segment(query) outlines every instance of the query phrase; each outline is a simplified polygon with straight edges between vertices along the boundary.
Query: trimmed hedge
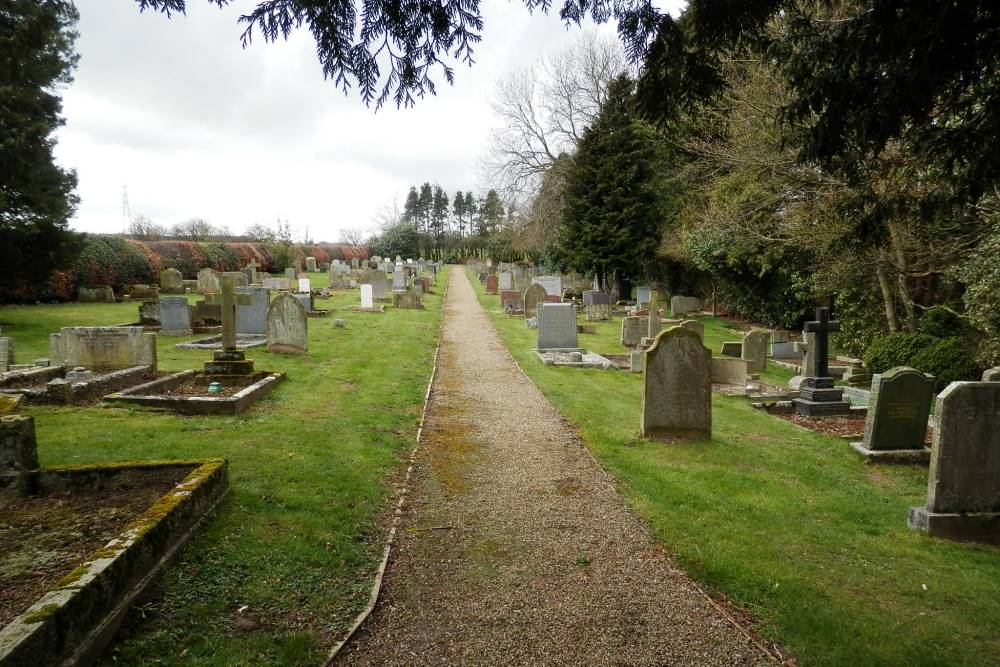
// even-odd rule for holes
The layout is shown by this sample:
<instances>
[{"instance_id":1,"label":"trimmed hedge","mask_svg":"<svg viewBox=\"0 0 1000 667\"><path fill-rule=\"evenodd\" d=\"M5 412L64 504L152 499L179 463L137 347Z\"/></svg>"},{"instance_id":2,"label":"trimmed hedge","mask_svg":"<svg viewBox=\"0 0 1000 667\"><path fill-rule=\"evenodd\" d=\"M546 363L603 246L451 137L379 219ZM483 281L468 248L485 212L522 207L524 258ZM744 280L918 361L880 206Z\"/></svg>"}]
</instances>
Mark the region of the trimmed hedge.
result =
<instances>
[{"instance_id":1,"label":"trimmed hedge","mask_svg":"<svg viewBox=\"0 0 1000 667\"><path fill-rule=\"evenodd\" d=\"M912 361L915 355L935 343L938 339L927 334L895 332L874 339L865 352L865 364L871 373L881 373L897 366L910 366L915 367Z\"/></svg>"},{"instance_id":2,"label":"trimmed hedge","mask_svg":"<svg viewBox=\"0 0 1000 667\"><path fill-rule=\"evenodd\" d=\"M961 380L975 380L980 378L982 371L977 365L973 356L973 352L965 339L956 337L952 337L938 340L918 352L913 356L911 365L921 371L933 375L935 379L935 391L941 391L951 382Z\"/></svg>"},{"instance_id":3,"label":"trimmed hedge","mask_svg":"<svg viewBox=\"0 0 1000 667\"><path fill-rule=\"evenodd\" d=\"M83 247L71 268L76 286L95 286L108 285L120 291L125 284L158 283L158 270L159 264L152 253L148 254L135 243L116 236L93 235L85 237Z\"/></svg>"}]
</instances>

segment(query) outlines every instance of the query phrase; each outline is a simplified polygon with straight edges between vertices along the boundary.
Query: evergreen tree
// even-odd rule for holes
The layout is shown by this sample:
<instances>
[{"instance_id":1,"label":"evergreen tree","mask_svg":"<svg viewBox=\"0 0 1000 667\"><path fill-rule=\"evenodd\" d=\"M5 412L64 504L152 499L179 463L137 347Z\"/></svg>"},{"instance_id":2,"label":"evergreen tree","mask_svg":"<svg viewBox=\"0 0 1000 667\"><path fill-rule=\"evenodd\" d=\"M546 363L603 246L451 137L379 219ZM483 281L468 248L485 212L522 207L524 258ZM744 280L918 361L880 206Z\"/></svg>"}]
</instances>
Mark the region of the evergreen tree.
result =
<instances>
[{"instance_id":1,"label":"evergreen tree","mask_svg":"<svg viewBox=\"0 0 1000 667\"><path fill-rule=\"evenodd\" d=\"M470 234L473 234L475 218L478 212L478 204L476 199L471 191L466 191L464 198L464 206L466 214L468 218Z\"/></svg>"},{"instance_id":2,"label":"evergreen tree","mask_svg":"<svg viewBox=\"0 0 1000 667\"><path fill-rule=\"evenodd\" d=\"M463 193L460 190L455 193L453 201L453 214L457 223L459 234L460 237L464 236L464 227L465 201Z\"/></svg>"},{"instance_id":3,"label":"evergreen tree","mask_svg":"<svg viewBox=\"0 0 1000 667\"><path fill-rule=\"evenodd\" d=\"M70 83L78 57L73 50L78 14L72 2L57 0L42 2L0 0L0 163L0 275L0 288L7 288L22 281L44 285L52 269L67 265L75 237L67 225L79 201L74 192L77 181L75 172L58 167L53 160L54 139L50 135L64 122L60 115L63 106L55 87Z\"/></svg>"},{"instance_id":4,"label":"evergreen tree","mask_svg":"<svg viewBox=\"0 0 1000 667\"><path fill-rule=\"evenodd\" d=\"M418 213L419 223L417 227L419 231L429 231L431 225L431 221L433 206L433 189L429 182L425 182L420 187L418 202Z\"/></svg>"},{"instance_id":5,"label":"evergreen tree","mask_svg":"<svg viewBox=\"0 0 1000 667\"><path fill-rule=\"evenodd\" d=\"M504 215L504 206L497 193L494 189L490 189L479 208L481 235L488 235L494 233L499 227Z\"/></svg>"},{"instance_id":6,"label":"evergreen tree","mask_svg":"<svg viewBox=\"0 0 1000 667\"><path fill-rule=\"evenodd\" d=\"M449 201L448 196L440 186L434 186L431 222L431 230L434 235L439 238L443 236L445 232L449 209Z\"/></svg>"},{"instance_id":7,"label":"evergreen tree","mask_svg":"<svg viewBox=\"0 0 1000 667\"><path fill-rule=\"evenodd\" d=\"M642 276L645 268L654 257L658 246L663 215L658 177L659 139L654 129L643 122L633 110L632 99L633 82L624 74L609 85L608 98L596 121L584 134L569 172L560 244L566 262L572 270L595 273L602 283L611 278L620 294L628 281Z\"/></svg>"},{"instance_id":8,"label":"evergreen tree","mask_svg":"<svg viewBox=\"0 0 1000 667\"><path fill-rule=\"evenodd\" d=\"M419 201L416 187L411 186L406 199L402 216L402 220L407 223L413 225L417 225L419 218Z\"/></svg>"}]
</instances>

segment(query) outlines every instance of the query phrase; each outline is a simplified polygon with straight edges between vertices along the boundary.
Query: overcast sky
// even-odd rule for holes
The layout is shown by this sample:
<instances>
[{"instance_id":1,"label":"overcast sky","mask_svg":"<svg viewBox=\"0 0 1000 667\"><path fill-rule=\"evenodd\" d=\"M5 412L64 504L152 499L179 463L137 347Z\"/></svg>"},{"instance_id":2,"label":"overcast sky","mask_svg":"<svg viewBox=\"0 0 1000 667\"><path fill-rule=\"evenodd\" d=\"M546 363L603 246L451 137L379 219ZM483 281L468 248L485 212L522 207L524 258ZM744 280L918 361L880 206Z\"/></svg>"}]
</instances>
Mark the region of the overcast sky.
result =
<instances>
[{"instance_id":1,"label":"overcast sky","mask_svg":"<svg viewBox=\"0 0 1000 667\"><path fill-rule=\"evenodd\" d=\"M81 203L71 225L79 231L122 232L122 189L127 186L132 215L142 214L166 226L197 216L239 232L252 223L274 224L276 218L288 219L297 237L307 228L313 240L337 241L342 228L373 228L376 209L396 198L401 204L410 185L435 180L449 192L479 189L477 160L488 140L493 120L489 100L497 80L514 69L531 66L541 54L567 46L579 35L579 28L566 30L556 15L531 15L518 0L483 0L484 36L472 68L457 65L455 86L439 81L438 95L418 102L416 108L398 110L390 105L377 112L365 106L355 94L344 95L323 78L310 34L301 29L287 42L268 44L258 40L244 51L236 18L259 0L237 0L222 10L203 0L188 0L187 17L138 12L135 0L77 0L80 18L77 48L81 57L74 81L64 92L65 127L58 132L57 160L78 172ZM591 26L586 28L614 35L615 25Z\"/></svg>"}]
</instances>

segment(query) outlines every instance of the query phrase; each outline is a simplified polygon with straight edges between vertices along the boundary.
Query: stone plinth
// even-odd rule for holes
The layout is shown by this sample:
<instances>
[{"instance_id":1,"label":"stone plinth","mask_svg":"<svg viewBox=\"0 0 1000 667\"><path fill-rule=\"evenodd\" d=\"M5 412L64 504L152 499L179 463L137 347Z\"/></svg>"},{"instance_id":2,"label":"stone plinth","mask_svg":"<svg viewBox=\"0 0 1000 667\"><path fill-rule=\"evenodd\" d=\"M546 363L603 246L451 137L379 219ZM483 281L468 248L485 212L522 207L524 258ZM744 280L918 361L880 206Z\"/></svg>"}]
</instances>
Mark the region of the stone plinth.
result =
<instances>
[{"instance_id":1,"label":"stone plinth","mask_svg":"<svg viewBox=\"0 0 1000 667\"><path fill-rule=\"evenodd\" d=\"M799 397L792 400L795 407L797 414L810 417L840 415L850 414L850 403L843 400L843 390L835 387L833 378L827 377L804 377L799 387Z\"/></svg>"}]
</instances>

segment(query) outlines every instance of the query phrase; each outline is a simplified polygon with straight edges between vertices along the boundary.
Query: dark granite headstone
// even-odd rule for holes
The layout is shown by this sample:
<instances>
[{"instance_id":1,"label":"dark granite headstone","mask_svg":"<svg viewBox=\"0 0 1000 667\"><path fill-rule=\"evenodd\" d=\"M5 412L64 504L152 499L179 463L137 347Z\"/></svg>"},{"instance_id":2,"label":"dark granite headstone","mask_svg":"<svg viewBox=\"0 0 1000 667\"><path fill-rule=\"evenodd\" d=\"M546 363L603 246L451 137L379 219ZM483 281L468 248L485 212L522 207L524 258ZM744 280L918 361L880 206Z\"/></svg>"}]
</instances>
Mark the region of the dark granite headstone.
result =
<instances>
[{"instance_id":1,"label":"dark granite headstone","mask_svg":"<svg viewBox=\"0 0 1000 667\"><path fill-rule=\"evenodd\" d=\"M918 450L923 449L934 383L924 374L912 368L898 367L874 376L873 380L863 442L864 447L873 450Z\"/></svg>"}]
</instances>

